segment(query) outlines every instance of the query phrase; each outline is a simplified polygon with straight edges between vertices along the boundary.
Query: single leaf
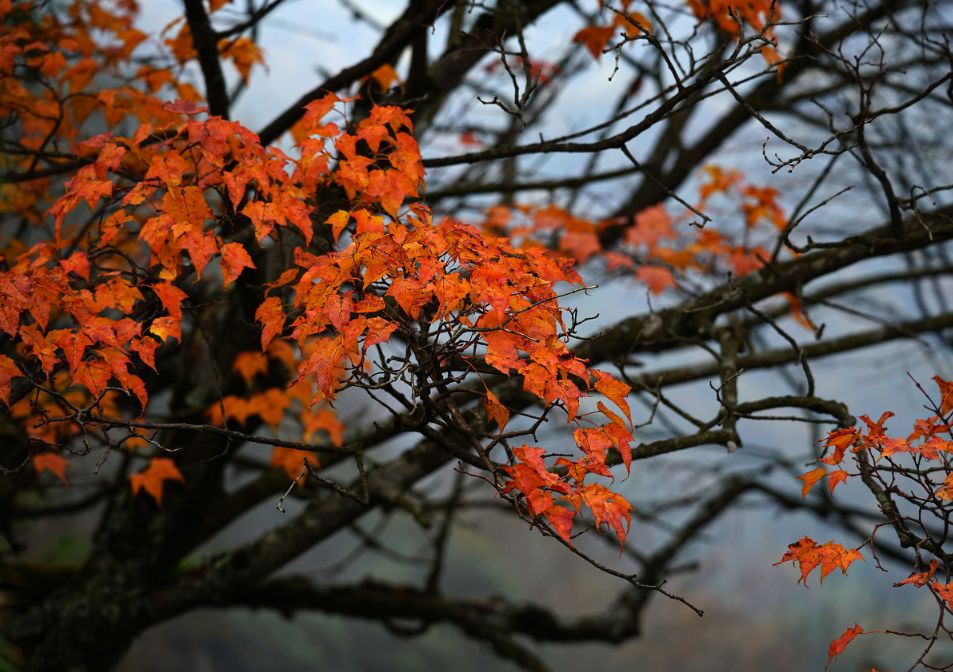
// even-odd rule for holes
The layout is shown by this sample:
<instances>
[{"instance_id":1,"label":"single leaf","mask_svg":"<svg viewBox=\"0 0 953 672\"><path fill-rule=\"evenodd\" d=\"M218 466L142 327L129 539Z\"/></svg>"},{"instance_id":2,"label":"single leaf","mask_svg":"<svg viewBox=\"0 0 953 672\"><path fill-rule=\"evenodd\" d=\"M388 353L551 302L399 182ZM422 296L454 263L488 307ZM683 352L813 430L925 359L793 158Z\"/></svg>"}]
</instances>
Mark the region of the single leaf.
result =
<instances>
[{"instance_id":1,"label":"single leaf","mask_svg":"<svg viewBox=\"0 0 953 672\"><path fill-rule=\"evenodd\" d=\"M841 469L827 473L829 491L833 495L835 489L839 484L844 482L849 476L849 473L844 470Z\"/></svg>"},{"instance_id":2,"label":"single leaf","mask_svg":"<svg viewBox=\"0 0 953 672\"><path fill-rule=\"evenodd\" d=\"M826 473L824 467L818 467L796 478L803 481L804 485L802 489L802 497L806 497L812 488L820 479L824 477Z\"/></svg>"},{"instance_id":3,"label":"single leaf","mask_svg":"<svg viewBox=\"0 0 953 672\"><path fill-rule=\"evenodd\" d=\"M238 278L244 268L255 268L250 256L242 244L236 243L227 243L221 247L220 251L221 255L224 284L227 287Z\"/></svg>"},{"instance_id":4,"label":"single leaf","mask_svg":"<svg viewBox=\"0 0 953 672\"><path fill-rule=\"evenodd\" d=\"M510 416L508 409L501 403L497 397L491 390L488 390L484 399L484 407L488 417L494 421L502 433L505 428Z\"/></svg>"},{"instance_id":5,"label":"single leaf","mask_svg":"<svg viewBox=\"0 0 953 672\"><path fill-rule=\"evenodd\" d=\"M615 29L611 26L589 26L578 31L572 39L572 42L582 44L597 61L601 59L602 52L611 38Z\"/></svg>"},{"instance_id":6,"label":"single leaf","mask_svg":"<svg viewBox=\"0 0 953 672\"><path fill-rule=\"evenodd\" d=\"M38 474L47 471L53 474L66 486L68 483L66 474L66 470L68 465L68 460L55 453L50 452L38 453L32 457L32 463Z\"/></svg>"},{"instance_id":7,"label":"single leaf","mask_svg":"<svg viewBox=\"0 0 953 672\"><path fill-rule=\"evenodd\" d=\"M828 653L828 666L832 659L842 653L846 646L859 635L864 633L863 627L856 623L853 627L849 628L839 637L830 643Z\"/></svg>"},{"instance_id":8,"label":"single leaf","mask_svg":"<svg viewBox=\"0 0 953 672\"><path fill-rule=\"evenodd\" d=\"M260 305L256 311L255 318L258 323L262 325L262 329L261 344L262 350L266 350L275 337L281 333L284 327L285 314L283 309L281 300L277 297L272 296L265 299Z\"/></svg>"},{"instance_id":9,"label":"single leaf","mask_svg":"<svg viewBox=\"0 0 953 672\"><path fill-rule=\"evenodd\" d=\"M169 458L160 457L151 459L147 468L141 472L130 475L130 484L134 496L143 490L154 499L157 505L161 506L165 481L171 480L184 481L184 478L173 460Z\"/></svg>"},{"instance_id":10,"label":"single leaf","mask_svg":"<svg viewBox=\"0 0 953 672\"><path fill-rule=\"evenodd\" d=\"M283 469L290 479L294 480L298 478L304 468L304 462L306 459L312 468L316 467L318 463L313 453L296 449L278 446L273 450L270 462L271 466Z\"/></svg>"}]
</instances>

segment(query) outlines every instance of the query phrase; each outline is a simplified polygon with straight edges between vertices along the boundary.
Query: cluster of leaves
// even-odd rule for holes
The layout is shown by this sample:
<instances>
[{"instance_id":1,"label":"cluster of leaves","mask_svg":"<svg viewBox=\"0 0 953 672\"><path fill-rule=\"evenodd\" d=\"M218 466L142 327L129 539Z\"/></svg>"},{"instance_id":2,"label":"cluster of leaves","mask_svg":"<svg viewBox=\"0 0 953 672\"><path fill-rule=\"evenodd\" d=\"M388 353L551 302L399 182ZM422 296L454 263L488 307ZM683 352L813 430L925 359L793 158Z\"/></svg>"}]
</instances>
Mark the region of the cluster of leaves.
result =
<instances>
[{"instance_id":1,"label":"cluster of leaves","mask_svg":"<svg viewBox=\"0 0 953 672\"><path fill-rule=\"evenodd\" d=\"M886 411L875 421L865 415L859 416L863 426L844 426L830 432L822 441L825 453L819 460L823 464L798 477L804 484L802 493L805 498L816 484L826 478L831 496L837 486L850 478L856 478L878 497L878 503L887 522L907 544L916 547L915 566L911 575L893 586L927 587L936 600L940 614L937 626L931 636L917 635L929 641L928 652L942 630L948 632L943 624L944 613L953 614L953 574L942 551L943 533L953 514L953 477L951 428L953 421L953 383L934 375L939 392L939 401L933 405L934 415L916 421L911 433L905 437L889 436L885 424L895 414ZM832 541L820 545L808 536L789 546L779 563L792 562L799 566L803 583L814 568L821 567L821 580L838 567L844 574L852 562L864 559L858 548L848 549ZM857 635L872 633L855 624L830 645L830 660L841 652ZM876 558L875 533L865 543ZM910 506L911 514L901 509L891 496ZM925 537L917 544L912 541L919 532ZM852 456L853 465L845 465L848 455ZM937 578L939 569L945 580Z\"/></svg>"},{"instance_id":2,"label":"cluster of leaves","mask_svg":"<svg viewBox=\"0 0 953 672\"><path fill-rule=\"evenodd\" d=\"M769 66L776 66L779 78L783 75L784 57L778 52L774 26L781 18L779 4L774 0L686 0L686 4L699 21L711 21L721 30L741 41L746 24L756 32L747 40L760 43L757 49ZM618 49L628 42L652 35L652 23L645 14L630 9L633 0L620 0L621 10L612 9L611 21L605 24L598 24L585 27L574 35L573 41L583 45L596 60L600 60L603 53ZM609 46L615 36L621 36L619 45ZM599 0L600 11L605 8L605 0Z\"/></svg>"},{"instance_id":3,"label":"cluster of leaves","mask_svg":"<svg viewBox=\"0 0 953 672\"><path fill-rule=\"evenodd\" d=\"M422 201L424 172L407 110L377 105L356 125L342 116L349 100L330 94L309 104L292 132L296 145L292 155L261 144L256 135L237 122L213 116L190 99L165 104L149 93L125 87L97 94L98 109L111 127L132 116L140 123L132 136L102 134L70 145L77 170L46 214L53 222L53 237L18 250L6 250L0 277L0 326L13 348L0 357L0 395L31 433L33 466L65 478L64 438L99 431L112 448L160 450L130 484L161 502L164 483L183 477L147 429L150 399L144 373L162 368L162 354L182 340L192 288L209 273L220 276L226 294L245 271L257 271L253 256L281 237L298 236L291 266L270 281L256 273L264 289L254 315L261 327L261 352L243 352L233 361L251 393L222 396L207 413L213 425L241 427L262 421L275 432L297 421L304 443L321 431L336 448L343 444L344 428L331 407L340 390L350 386L379 389L406 384L418 398L462 381L472 371L521 377L523 389L543 402L545 413L560 406L573 427L580 458L560 457L546 468L541 448L523 445L507 451L513 464L494 467L501 493L522 493L531 515L544 517L559 536L569 541L574 513L584 506L623 539L629 522L629 504L602 484L585 482L588 475L609 477L610 450L629 468L632 436L627 386L571 354L557 286L581 283L569 260L555 257L541 246L514 247L510 242L449 218L435 224ZM63 88L77 92L87 84L58 52L34 48L27 28L6 34L8 75L23 78L22 69L42 72L60 108ZM60 126L76 129L85 119L63 123L64 110L35 115L37 145L71 142ZM532 430L505 431L511 412L488 390L484 401L500 432L481 448L484 453ZM314 194L340 189L348 206L325 215L319 242L313 240L318 209ZM122 16L96 20L127 40L116 58L127 58L143 36ZM295 479L308 452L276 445L271 461ZM257 390L251 382L275 361L294 376L292 383ZM598 401L605 425L579 410L581 398L602 393L619 407L625 419ZM181 64L194 57L186 23L166 45ZM258 55L236 43L228 49L243 77ZM23 107L30 92L7 92L2 105ZM157 88L174 80L154 73L139 77ZM74 11L98 14L93 5L77 2ZM325 118L337 109L344 127ZM25 213L29 205L23 197L14 199ZM26 25L49 32L43 21ZM555 505L554 493L569 507Z\"/></svg>"},{"instance_id":4,"label":"cluster of leaves","mask_svg":"<svg viewBox=\"0 0 953 672\"><path fill-rule=\"evenodd\" d=\"M600 258L609 272L628 272L634 280L646 286L653 295L683 284L690 286L723 278L726 272L740 277L762 268L775 254L767 247L789 223L778 201L780 194L775 188L758 186L747 181L739 171L708 165L705 169L694 211L687 208L677 217L672 216L664 203L652 206L623 221L613 218L594 221L578 216L554 204L537 205L495 206L488 209L481 228L492 233L503 233L517 241L530 241L557 249L571 256L581 265ZM738 227L688 227L696 212L712 208L712 200L725 207L725 224L741 215ZM600 232L622 225L622 240L607 250L600 241ZM801 323L806 322L795 297L789 296Z\"/></svg>"}]
</instances>

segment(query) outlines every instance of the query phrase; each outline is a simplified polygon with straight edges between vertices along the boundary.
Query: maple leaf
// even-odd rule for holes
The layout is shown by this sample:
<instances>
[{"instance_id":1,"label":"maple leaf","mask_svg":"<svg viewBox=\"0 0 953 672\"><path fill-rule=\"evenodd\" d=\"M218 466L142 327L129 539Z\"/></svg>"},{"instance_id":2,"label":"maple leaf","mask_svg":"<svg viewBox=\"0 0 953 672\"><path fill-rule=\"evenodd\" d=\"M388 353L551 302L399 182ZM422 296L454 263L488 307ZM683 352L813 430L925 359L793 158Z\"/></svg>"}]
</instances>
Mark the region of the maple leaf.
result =
<instances>
[{"instance_id":1,"label":"maple leaf","mask_svg":"<svg viewBox=\"0 0 953 672\"><path fill-rule=\"evenodd\" d=\"M55 475L65 486L68 485L66 471L68 464L68 460L55 453L50 452L38 453L32 457L32 463L38 474L47 471Z\"/></svg>"},{"instance_id":2,"label":"maple leaf","mask_svg":"<svg viewBox=\"0 0 953 672\"><path fill-rule=\"evenodd\" d=\"M937 385L939 389L941 397L940 404L940 412L944 415L952 410L953 410L953 382L947 381L937 375L936 375L931 378Z\"/></svg>"},{"instance_id":3,"label":"maple leaf","mask_svg":"<svg viewBox=\"0 0 953 672\"><path fill-rule=\"evenodd\" d=\"M277 297L268 297L261 303L256 311L255 318L257 322L263 326L261 341L262 350L266 350L275 337L281 333L284 327L285 314L282 305L281 300Z\"/></svg>"},{"instance_id":4,"label":"maple leaf","mask_svg":"<svg viewBox=\"0 0 953 672\"><path fill-rule=\"evenodd\" d=\"M501 432L504 430L510 416L508 409L501 403L497 397L491 390L488 390L484 399L484 407L488 417L494 421Z\"/></svg>"},{"instance_id":5,"label":"maple leaf","mask_svg":"<svg viewBox=\"0 0 953 672\"><path fill-rule=\"evenodd\" d=\"M15 378L23 377L23 375L19 368L12 359L4 355L0 355L0 398L4 403L9 405L9 398L11 390L11 381Z\"/></svg>"},{"instance_id":6,"label":"maple leaf","mask_svg":"<svg viewBox=\"0 0 953 672\"><path fill-rule=\"evenodd\" d=\"M638 280L646 285L651 293L657 295L662 293L667 289L676 286L676 280L674 274L668 269L663 267L642 265L637 269L635 276Z\"/></svg>"},{"instance_id":7,"label":"maple leaf","mask_svg":"<svg viewBox=\"0 0 953 672\"><path fill-rule=\"evenodd\" d=\"M934 492L935 496L942 500L946 500L948 501L953 500L953 471L947 474L942 486Z\"/></svg>"},{"instance_id":8,"label":"maple leaf","mask_svg":"<svg viewBox=\"0 0 953 672\"><path fill-rule=\"evenodd\" d=\"M828 666L832 659L842 653L846 646L860 634L864 634L864 630L859 624L855 624L853 627L849 628L839 637L830 643L828 651Z\"/></svg>"},{"instance_id":9,"label":"maple leaf","mask_svg":"<svg viewBox=\"0 0 953 672\"><path fill-rule=\"evenodd\" d=\"M582 44L597 61L601 59L602 52L613 35L614 31L613 26L589 26L578 31L572 38L572 42Z\"/></svg>"},{"instance_id":10,"label":"maple leaf","mask_svg":"<svg viewBox=\"0 0 953 672\"><path fill-rule=\"evenodd\" d=\"M270 466L283 469L290 479L294 480L299 477L304 466L305 459L313 469L319 464L311 452L280 446L276 446L271 454Z\"/></svg>"},{"instance_id":11,"label":"maple leaf","mask_svg":"<svg viewBox=\"0 0 953 672\"><path fill-rule=\"evenodd\" d=\"M233 369L241 375L247 386L251 386L252 382L256 375L261 374L266 374L268 370L269 357L265 354L257 351L246 351L238 354L235 358L233 365Z\"/></svg>"},{"instance_id":12,"label":"maple leaf","mask_svg":"<svg viewBox=\"0 0 953 672\"><path fill-rule=\"evenodd\" d=\"M577 488L576 493L586 505L592 511L596 527L606 524L613 530L620 543L624 543L631 521L630 512L632 508L630 503L617 493L613 492L601 484L589 484Z\"/></svg>"},{"instance_id":13,"label":"maple leaf","mask_svg":"<svg viewBox=\"0 0 953 672\"><path fill-rule=\"evenodd\" d=\"M237 69L242 80L247 82L253 64L265 64L261 48L249 37L243 36L236 39L224 40L220 43L221 56L226 59L231 60Z\"/></svg>"},{"instance_id":14,"label":"maple leaf","mask_svg":"<svg viewBox=\"0 0 953 672\"><path fill-rule=\"evenodd\" d=\"M244 268L256 268L244 246L238 243L227 243L221 247L221 263L225 288L238 278Z\"/></svg>"},{"instance_id":15,"label":"maple leaf","mask_svg":"<svg viewBox=\"0 0 953 672\"><path fill-rule=\"evenodd\" d=\"M860 432L851 426L850 428L839 428L831 431L824 440L826 447L834 448L834 452L829 456L821 459L820 461L834 466L839 465L842 461L847 449L859 441L861 437Z\"/></svg>"},{"instance_id":16,"label":"maple leaf","mask_svg":"<svg viewBox=\"0 0 953 672\"><path fill-rule=\"evenodd\" d=\"M809 537L805 536L797 542L788 546L788 550L775 565L792 562L799 566L801 574L799 581L806 586L806 580L809 574L817 567L821 566L821 581L835 569L840 569L844 575L850 564L857 560L863 560L863 557L857 549L846 549L841 545L832 541L819 545Z\"/></svg>"},{"instance_id":17,"label":"maple leaf","mask_svg":"<svg viewBox=\"0 0 953 672\"><path fill-rule=\"evenodd\" d=\"M611 374L595 369L591 369L591 373L596 379L595 388L617 406L624 413L630 424L632 423L630 407L626 398L631 391L631 387L625 383L614 378Z\"/></svg>"},{"instance_id":18,"label":"maple leaf","mask_svg":"<svg viewBox=\"0 0 953 672\"><path fill-rule=\"evenodd\" d=\"M796 478L803 481L804 485L802 489L802 497L806 497L814 485L827 474L823 467L818 467Z\"/></svg>"},{"instance_id":19,"label":"maple leaf","mask_svg":"<svg viewBox=\"0 0 953 672\"><path fill-rule=\"evenodd\" d=\"M945 602L945 607L953 612L953 582L942 584L937 581L932 581L929 585L932 591Z\"/></svg>"},{"instance_id":20,"label":"maple leaf","mask_svg":"<svg viewBox=\"0 0 953 672\"><path fill-rule=\"evenodd\" d=\"M143 490L154 499L157 505L161 506L164 487L165 482L171 480L184 481L184 478L173 460L169 458L160 457L151 459L147 468L139 473L130 475L130 484L134 496Z\"/></svg>"},{"instance_id":21,"label":"maple leaf","mask_svg":"<svg viewBox=\"0 0 953 672\"><path fill-rule=\"evenodd\" d=\"M935 559L930 562L929 568L927 571L913 574L906 579L893 584L896 587L909 584L919 588L930 583L933 576L939 566L939 561Z\"/></svg>"},{"instance_id":22,"label":"maple leaf","mask_svg":"<svg viewBox=\"0 0 953 672\"><path fill-rule=\"evenodd\" d=\"M401 80L391 64L383 64L370 75L370 79L377 83L381 91L388 91L395 82L399 84Z\"/></svg>"},{"instance_id":23,"label":"maple leaf","mask_svg":"<svg viewBox=\"0 0 953 672\"><path fill-rule=\"evenodd\" d=\"M182 310L181 305L183 301L188 295L182 290L169 282L153 283L152 288L171 318L180 323L182 319Z\"/></svg>"},{"instance_id":24,"label":"maple leaf","mask_svg":"<svg viewBox=\"0 0 953 672\"><path fill-rule=\"evenodd\" d=\"M833 495L835 488L846 480L850 474L847 471L840 469L827 473L829 491Z\"/></svg>"}]
</instances>

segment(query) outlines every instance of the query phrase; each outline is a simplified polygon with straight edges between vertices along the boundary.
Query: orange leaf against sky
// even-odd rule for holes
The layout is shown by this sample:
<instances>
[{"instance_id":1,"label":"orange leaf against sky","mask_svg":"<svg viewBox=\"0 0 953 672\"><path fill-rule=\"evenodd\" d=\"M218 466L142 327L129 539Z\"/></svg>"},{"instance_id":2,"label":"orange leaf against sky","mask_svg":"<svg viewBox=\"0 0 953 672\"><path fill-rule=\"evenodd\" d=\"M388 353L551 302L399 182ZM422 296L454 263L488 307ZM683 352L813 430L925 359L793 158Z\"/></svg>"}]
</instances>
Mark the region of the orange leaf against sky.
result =
<instances>
[{"instance_id":1,"label":"orange leaf against sky","mask_svg":"<svg viewBox=\"0 0 953 672\"><path fill-rule=\"evenodd\" d=\"M946 608L953 611L953 582L942 584L937 581L933 581L929 584L931 590L944 601Z\"/></svg>"},{"instance_id":2,"label":"orange leaf against sky","mask_svg":"<svg viewBox=\"0 0 953 672\"><path fill-rule=\"evenodd\" d=\"M935 559L930 562L929 568L926 572L915 573L900 582L894 583L894 587L898 587L904 585L914 585L917 589L928 584L931 580L936 571L939 566L939 561Z\"/></svg>"},{"instance_id":3,"label":"orange leaf against sky","mask_svg":"<svg viewBox=\"0 0 953 672\"><path fill-rule=\"evenodd\" d=\"M827 473L829 491L833 495L835 488L846 480L850 475L847 471L840 469Z\"/></svg>"},{"instance_id":4,"label":"orange leaf against sky","mask_svg":"<svg viewBox=\"0 0 953 672\"><path fill-rule=\"evenodd\" d=\"M938 375L936 375L931 379L935 381L939 389L941 397L940 402L940 412L944 415L952 410L953 410L953 382L947 381L942 378Z\"/></svg>"},{"instance_id":5,"label":"orange leaf against sky","mask_svg":"<svg viewBox=\"0 0 953 672\"><path fill-rule=\"evenodd\" d=\"M606 46L616 30L611 26L589 26L578 31L571 41L582 44L596 60L600 60L603 50Z\"/></svg>"},{"instance_id":6,"label":"orange leaf against sky","mask_svg":"<svg viewBox=\"0 0 953 672\"><path fill-rule=\"evenodd\" d=\"M607 373L593 368L591 372L597 381L595 385L596 390L605 396L617 406L625 415L630 424L632 423L630 407L626 398L632 388L627 384L614 378L614 377Z\"/></svg>"},{"instance_id":7,"label":"orange leaf against sky","mask_svg":"<svg viewBox=\"0 0 953 672\"><path fill-rule=\"evenodd\" d=\"M655 295L661 294L667 289L676 286L676 280L674 274L668 269L663 267L643 265L637 269L635 276L638 280L646 285L651 293Z\"/></svg>"},{"instance_id":8,"label":"orange leaf against sky","mask_svg":"<svg viewBox=\"0 0 953 672\"><path fill-rule=\"evenodd\" d=\"M953 500L953 472L949 472L946 476L942 486L935 491L935 496L942 500L946 500L948 501Z\"/></svg>"},{"instance_id":9,"label":"orange leaf against sky","mask_svg":"<svg viewBox=\"0 0 953 672\"><path fill-rule=\"evenodd\" d=\"M803 481L804 484L802 490L802 497L806 497L811 489L820 479L824 477L826 473L824 467L818 467L798 477L798 479Z\"/></svg>"},{"instance_id":10,"label":"orange leaf against sky","mask_svg":"<svg viewBox=\"0 0 953 672\"><path fill-rule=\"evenodd\" d=\"M842 653L846 646L856 638L859 634L864 634L864 630L859 624L855 624L853 627L849 628L839 637L830 643L828 651L828 666L832 659Z\"/></svg>"},{"instance_id":11,"label":"orange leaf against sky","mask_svg":"<svg viewBox=\"0 0 953 672\"><path fill-rule=\"evenodd\" d=\"M821 581L835 569L840 569L845 575L850 564L857 560L863 560L863 557L857 549L846 549L841 545L832 541L819 545L809 537L805 536L797 542L789 545L788 550L775 565L791 561L799 567L801 574L799 581L806 586L806 580L809 574L817 567L821 566Z\"/></svg>"},{"instance_id":12,"label":"orange leaf against sky","mask_svg":"<svg viewBox=\"0 0 953 672\"><path fill-rule=\"evenodd\" d=\"M172 459L163 457L152 458L147 468L139 473L130 475L130 484L134 495L138 494L142 489L155 500L156 504L161 506L165 482L171 480L184 481L184 478Z\"/></svg>"}]
</instances>

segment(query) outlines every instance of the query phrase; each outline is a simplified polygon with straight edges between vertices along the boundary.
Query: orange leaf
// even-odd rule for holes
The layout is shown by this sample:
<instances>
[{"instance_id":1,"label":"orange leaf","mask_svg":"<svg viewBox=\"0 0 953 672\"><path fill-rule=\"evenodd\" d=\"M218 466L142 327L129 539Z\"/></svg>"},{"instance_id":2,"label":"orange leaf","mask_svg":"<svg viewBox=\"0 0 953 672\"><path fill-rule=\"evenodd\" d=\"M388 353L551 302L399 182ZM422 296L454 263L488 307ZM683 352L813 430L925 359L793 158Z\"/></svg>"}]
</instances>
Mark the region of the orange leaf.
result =
<instances>
[{"instance_id":1,"label":"orange leaf","mask_svg":"<svg viewBox=\"0 0 953 672\"><path fill-rule=\"evenodd\" d=\"M824 467L818 467L798 477L798 479L803 481L804 485L802 489L802 497L806 497L809 492L812 488L826 473Z\"/></svg>"},{"instance_id":2,"label":"orange leaf","mask_svg":"<svg viewBox=\"0 0 953 672\"><path fill-rule=\"evenodd\" d=\"M806 584L807 577L816 567L821 566L821 581L835 569L840 569L845 574L850 564L857 560L863 560L863 557L857 549L846 549L841 545L832 541L818 546L813 539L805 536L797 542L788 546L788 550L774 566L787 562L792 562L799 566L801 574L799 582Z\"/></svg>"},{"instance_id":3,"label":"orange leaf","mask_svg":"<svg viewBox=\"0 0 953 672\"><path fill-rule=\"evenodd\" d=\"M488 390L484 402L484 407L488 417L494 421L501 431L504 430L510 416L508 409L503 405L492 391Z\"/></svg>"},{"instance_id":4,"label":"orange leaf","mask_svg":"<svg viewBox=\"0 0 953 672\"><path fill-rule=\"evenodd\" d=\"M238 243L227 243L221 247L220 251L221 255L222 269L225 287L228 287L232 282L238 278L244 268L256 268L251 259L248 253L242 245Z\"/></svg>"},{"instance_id":5,"label":"orange leaf","mask_svg":"<svg viewBox=\"0 0 953 672\"><path fill-rule=\"evenodd\" d=\"M676 286L676 282L675 277L669 269L663 267L643 265L639 267L635 274L636 278L647 286L650 292L655 295L660 294L670 287Z\"/></svg>"},{"instance_id":6,"label":"orange leaf","mask_svg":"<svg viewBox=\"0 0 953 672\"><path fill-rule=\"evenodd\" d=\"M932 378L936 383L939 389L941 395L940 406L941 413L944 415L953 409L953 382L946 381L937 375Z\"/></svg>"},{"instance_id":7,"label":"orange leaf","mask_svg":"<svg viewBox=\"0 0 953 672\"><path fill-rule=\"evenodd\" d=\"M904 580L893 584L895 588L904 585L911 584L918 588L919 588L929 583L937 569L939 565L939 561L934 559L930 563L928 571L913 574Z\"/></svg>"},{"instance_id":8,"label":"orange leaf","mask_svg":"<svg viewBox=\"0 0 953 672\"><path fill-rule=\"evenodd\" d=\"M829 649L829 653L828 664L835 657L842 653L848 644L860 634L864 634L864 630L859 624L855 624L853 627L849 628L838 638L831 642Z\"/></svg>"},{"instance_id":9,"label":"orange leaf","mask_svg":"<svg viewBox=\"0 0 953 672\"><path fill-rule=\"evenodd\" d=\"M572 42L582 44L596 60L600 60L603 50L611 38L615 29L611 26L591 26L582 29L576 33L572 39Z\"/></svg>"},{"instance_id":10,"label":"orange leaf","mask_svg":"<svg viewBox=\"0 0 953 672\"><path fill-rule=\"evenodd\" d=\"M165 481L171 480L184 481L184 478L172 459L168 458L153 458L147 468L141 472L130 476L130 483L134 496L141 490L145 490L155 501L157 505L161 506L164 486Z\"/></svg>"},{"instance_id":11,"label":"orange leaf","mask_svg":"<svg viewBox=\"0 0 953 672\"><path fill-rule=\"evenodd\" d=\"M274 338L281 333L284 327L285 314L283 309L281 300L277 297L272 296L265 299L260 305L256 311L255 317L256 321L263 326L261 341L262 350L266 350Z\"/></svg>"},{"instance_id":12,"label":"orange leaf","mask_svg":"<svg viewBox=\"0 0 953 672\"><path fill-rule=\"evenodd\" d=\"M933 493L940 499L949 501L953 499L953 472L948 473L942 486Z\"/></svg>"},{"instance_id":13,"label":"orange leaf","mask_svg":"<svg viewBox=\"0 0 953 672\"><path fill-rule=\"evenodd\" d=\"M181 322L182 318L182 310L181 305L183 300L187 298L187 294L182 290L169 282L152 284L152 289L159 298L163 306L172 318L176 321Z\"/></svg>"},{"instance_id":14,"label":"orange leaf","mask_svg":"<svg viewBox=\"0 0 953 672\"><path fill-rule=\"evenodd\" d=\"M630 386L607 373L593 368L591 372L596 379L595 388L622 410L631 425L632 422L630 409L626 398L631 390Z\"/></svg>"},{"instance_id":15,"label":"orange leaf","mask_svg":"<svg viewBox=\"0 0 953 672\"><path fill-rule=\"evenodd\" d=\"M265 354L255 351L246 351L238 354L235 358L233 365L233 369L241 375L245 382L249 387L257 374L267 374L269 358Z\"/></svg>"},{"instance_id":16,"label":"orange leaf","mask_svg":"<svg viewBox=\"0 0 953 672\"><path fill-rule=\"evenodd\" d=\"M384 64L375 70L370 76L379 86L382 91L388 91L391 87L393 83L400 83L400 79L395 70L391 64Z\"/></svg>"},{"instance_id":17,"label":"orange leaf","mask_svg":"<svg viewBox=\"0 0 953 672\"><path fill-rule=\"evenodd\" d=\"M831 494L833 495L836 486L843 482L848 478L849 474L847 471L841 469L827 473L828 482L828 486Z\"/></svg>"},{"instance_id":18,"label":"orange leaf","mask_svg":"<svg viewBox=\"0 0 953 672\"><path fill-rule=\"evenodd\" d=\"M47 471L53 474L66 486L68 483L66 475L66 470L69 462L61 456L51 452L47 452L34 455L32 459L32 463L38 474Z\"/></svg>"},{"instance_id":19,"label":"orange leaf","mask_svg":"<svg viewBox=\"0 0 953 672\"><path fill-rule=\"evenodd\" d=\"M11 390L11 382L13 378L23 377L22 373L13 360L4 355L0 355L0 398L5 404L9 404L9 398Z\"/></svg>"},{"instance_id":20,"label":"orange leaf","mask_svg":"<svg viewBox=\"0 0 953 672\"><path fill-rule=\"evenodd\" d=\"M313 467L317 467L317 461L312 453L309 452L281 446L276 446L273 451L270 462L271 466L284 469L289 478L294 480L298 478L304 466L304 460L307 459L309 464Z\"/></svg>"}]
</instances>

